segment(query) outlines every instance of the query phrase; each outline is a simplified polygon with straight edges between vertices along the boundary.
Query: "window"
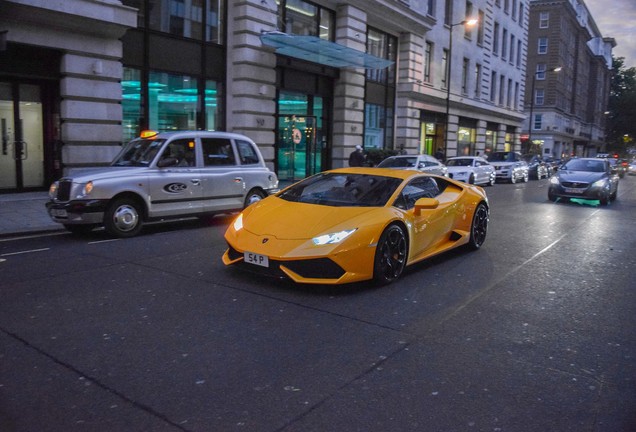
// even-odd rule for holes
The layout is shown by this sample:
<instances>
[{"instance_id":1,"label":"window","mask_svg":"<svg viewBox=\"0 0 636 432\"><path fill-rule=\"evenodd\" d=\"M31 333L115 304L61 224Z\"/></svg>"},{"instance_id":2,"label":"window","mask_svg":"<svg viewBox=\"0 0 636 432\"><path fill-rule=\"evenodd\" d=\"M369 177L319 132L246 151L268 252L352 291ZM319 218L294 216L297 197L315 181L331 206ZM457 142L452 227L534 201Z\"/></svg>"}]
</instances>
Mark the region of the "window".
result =
<instances>
[{"instance_id":1,"label":"window","mask_svg":"<svg viewBox=\"0 0 636 432\"><path fill-rule=\"evenodd\" d=\"M517 14L517 0L512 0L512 13L511 11L512 19L515 20L516 20Z\"/></svg>"},{"instance_id":2,"label":"window","mask_svg":"<svg viewBox=\"0 0 636 432\"><path fill-rule=\"evenodd\" d=\"M472 19L473 15L473 6L472 2L468 1L466 3L466 10L465 15L467 19ZM464 28L464 36L468 39L472 39L472 26L463 26Z\"/></svg>"},{"instance_id":3,"label":"window","mask_svg":"<svg viewBox=\"0 0 636 432\"><path fill-rule=\"evenodd\" d=\"M519 15L518 22L521 27L523 27L524 9L524 5L520 1L519 6Z\"/></svg>"},{"instance_id":4,"label":"window","mask_svg":"<svg viewBox=\"0 0 636 432\"><path fill-rule=\"evenodd\" d=\"M195 130L197 109L199 103L197 79L186 75L178 75L151 71L149 75L149 81L148 85L152 92L148 102L149 116L148 128L161 131L178 130Z\"/></svg>"},{"instance_id":5,"label":"window","mask_svg":"<svg viewBox=\"0 0 636 432\"><path fill-rule=\"evenodd\" d=\"M163 152L161 156L161 160L164 160L168 158L172 158L176 159L176 165L172 164L173 166L182 167L192 167L196 166L196 162L195 143L193 139L181 139L177 140L173 140Z\"/></svg>"},{"instance_id":6,"label":"window","mask_svg":"<svg viewBox=\"0 0 636 432\"><path fill-rule=\"evenodd\" d=\"M460 125L458 131L457 154L459 156L465 156L473 154L473 150L475 141L476 133L476 128L467 126Z\"/></svg>"},{"instance_id":7,"label":"window","mask_svg":"<svg viewBox=\"0 0 636 432\"><path fill-rule=\"evenodd\" d=\"M545 80L546 76L546 64L542 63L538 63L536 66L536 71L535 75L537 80Z\"/></svg>"},{"instance_id":8,"label":"window","mask_svg":"<svg viewBox=\"0 0 636 432\"><path fill-rule=\"evenodd\" d=\"M522 40L518 40L517 43L517 54L516 65L519 69L521 67L522 55Z\"/></svg>"},{"instance_id":9,"label":"window","mask_svg":"<svg viewBox=\"0 0 636 432\"><path fill-rule=\"evenodd\" d=\"M333 12L302 0L286 0L282 1L277 1L280 9L284 4L285 32L296 35L316 36L328 40L333 40L334 19ZM279 16L284 15L279 12Z\"/></svg>"},{"instance_id":10,"label":"window","mask_svg":"<svg viewBox=\"0 0 636 432\"><path fill-rule=\"evenodd\" d=\"M515 45L515 39L514 35L511 34L510 47L510 51L509 60L512 65L514 63Z\"/></svg>"},{"instance_id":11,"label":"window","mask_svg":"<svg viewBox=\"0 0 636 432\"><path fill-rule=\"evenodd\" d=\"M499 45L499 23L495 22L494 26L493 39L493 53L494 55L498 55Z\"/></svg>"},{"instance_id":12,"label":"window","mask_svg":"<svg viewBox=\"0 0 636 432\"><path fill-rule=\"evenodd\" d=\"M377 104L366 103L365 108L365 125L364 148L376 148L380 149L384 148L384 139L386 123L386 111L385 107Z\"/></svg>"},{"instance_id":13,"label":"window","mask_svg":"<svg viewBox=\"0 0 636 432\"><path fill-rule=\"evenodd\" d=\"M140 121L143 116L141 104L142 95L141 86L141 71L137 69L127 68L123 68L122 91L122 101L123 119L122 123L123 129L123 138L122 142L128 142L134 138L139 136L141 126Z\"/></svg>"},{"instance_id":14,"label":"window","mask_svg":"<svg viewBox=\"0 0 636 432\"><path fill-rule=\"evenodd\" d=\"M428 0L427 7L427 15L433 17L435 16L435 0Z\"/></svg>"},{"instance_id":15,"label":"window","mask_svg":"<svg viewBox=\"0 0 636 432\"><path fill-rule=\"evenodd\" d=\"M513 102L513 107L512 107L515 111L518 107L519 98L520 90L520 85L517 81L517 83L515 83L515 90Z\"/></svg>"},{"instance_id":16,"label":"window","mask_svg":"<svg viewBox=\"0 0 636 432\"><path fill-rule=\"evenodd\" d=\"M545 37L540 37L538 40L538 54L546 54L548 51L548 39Z\"/></svg>"},{"instance_id":17,"label":"window","mask_svg":"<svg viewBox=\"0 0 636 432\"><path fill-rule=\"evenodd\" d=\"M505 13L509 13L510 7L510 0L504 0L504 11Z\"/></svg>"},{"instance_id":18,"label":"window","mask_svg":"<svg viewBox=\"0 0 636 432\"><path fill-rule=\"evenodd\" d=\"M204 6L205 0L170 0L166 1L156 0L150 0L147 12L149 13L149 25L150 29L168 33L183 37L202 40L204 35L203 22ZM220 10L222 2L220 0L214 1L210 0L205 11L208 25L205 31L206 41L221 43L221 37L222 11Z\"/></svg>"},{"instance_id":19,"label":"window","mask_svg":"<svg viewBox=\"0 0 636 432\"><path fill-rule=\"evenodd\" d=\"M490 100L493 104L494 103L496 99L496 90L497 76L496 72L492 72L491 75L490 86Z\"/></svg>"},{"instance_id":20,"label":"window","mask_svg":"<svg viewBox=\"0 0 636 432\"><path fill-rule=\"evenodd\" d=\"M474 79L475 77L475 85L474 90L475 98L480 99L481 97L481 77L482 69L480 64L476 64L475 67L475 74Z\"/></svg>"},{"instance_id":21,"label":"window","mask_svg":"<svg viewBox=\"0 0 636 432\"><path fill-rule=\"evenodd\" d=\"M454 23L452 23L453 11L453 0L445 0L445 9L444 24L448 26L450 26Z\"/></svg>"},{"instance_id":22,"label":"window","mask_svg":"<svg viewBox=\"0 0 636 432\"><path fill-rule=\"evenodd\" d=\"M501 59L504 60L506 59L508 47L508 33L507 29L504 28L502 31L502 40L501 55Z\"/></svg>"},{"instance_id":23,"label":"window","mask_svg":"<svg viewBox=\"0 0 636 432\"><path fill-rule=\"evenodd\" d=\"M544 105L545 97L545 91L542 89L537 89L535 92L535 105L540 106Z\"/></svg>"},{"instance_id":24,"label":"window","mask_svg":"<svg viewBox=\"0 0 636 432\"><path fill-rule=\"evenodd\" d=\"M397 55L397 42L396 38L385 33L369 27L367 33L367 41L366 52L373 55L384 59L395 60ZM366 76L368 80L378 82L385 84L392 84L394 80L395 65L392 65L387 68L381 69L367 69Z\"/></svg>"},{"instance_id":25,"label":"window","mask_svg":"<svg viewBox=\"0 0 636 432\"><path fill-rule=\"evenodd\" d=\"M230 140L221 138L204 138L201 140L202 144L204 163L205 166L220 166L235 165L235 155Z\"/></svg>"},{"instance_id":26,"label":"window","mask_svg":"<svg viewBox=\"0 0 636 432\"><path fill-rule=\"evenodd\" d=\"M427 83L431 83L431 68L432 62L433 44L427 41L425 44L424 62L423 75L423 81Z\"/></svg>"},{"instance_id":27,"label":"window","mask_svg":"<svg viewBox=\"0 0 636 432\"><path fill-rule=\"evenodd\" d=\"M507 92L506 105L508 108L512 107L512 97L513 87L513 83L512 79L508 79Z\"/></svg>"},{"instance_id":28,"label":"window","mask_svg":"<svg viewBox=\"0 0 636 432\"><path fill-rule=\"evenodd\" d=\"M544 28L549 28L549 20L550 16L549 12L541 12L539 18L539 28L546 29Z\"/></svg>"},{"instance_id":29,"label":"window","mask_svg":"<svg viewBox=\"0 0 636 432\"><path fill-rule=\"evenodd\" d=\"M256 164L259 163L258 151L254 147L249 141L237 140L236 143L239 156L242 165Z\"/></svg>"},{"instance_id":30,"label":"window","mask_svg":"<svg viewBox=\"0 0 636 432\"><path fill-rule=\"evenodd\" d=\"M542 128L542 114L535 114L534 117L533 125L532 126L533 130L541 130Z\"/></svg>"},{"instance_id":31,"label":"window","mask_svg":"<svg viewBox=\"0 0 636 432\"><path fill-rule=\"evenodd\" d=\"M498 104L501 106L505 105L504 104L505 96L505 77L502 75L500 75L499 80L499 100Z\"/></svg>"},{"instance_id":32,"label":"window","mask_svg":"<svg viewBox=\"0 0 636 432\"><path fill-rule=\"evenodd\" d=\"M395 201L394 206L405 210L413 209L416 201L421 198L433 198L437 196L441 193L438 181L444 181L442 180L438 180L431 177L422 177L412 181L405 187L400 195Z\"/></svg>"},{"instance_id":33,"label":"window","mask_svg":"<svg viewBox=\"0 0 636 432\"><path fill-rule=\"evenodd\" d=\"M468 58L464 58L463 60L462 75L462 94L467 95L468 93L468 81L470 62Z\"/></svg>"},{"instance_id":34,"label":"window","mask_svg":"<svg viewBox=\"0 0 636 432\"><path fill-rule=\"evenodd\" d=\"M480 10L479 9L478 16L479 21L478 24L478 29L477 42L480 46L483 45L484 39L484 27L485 15L484 11Z\"/></svg>"}]
</instances>

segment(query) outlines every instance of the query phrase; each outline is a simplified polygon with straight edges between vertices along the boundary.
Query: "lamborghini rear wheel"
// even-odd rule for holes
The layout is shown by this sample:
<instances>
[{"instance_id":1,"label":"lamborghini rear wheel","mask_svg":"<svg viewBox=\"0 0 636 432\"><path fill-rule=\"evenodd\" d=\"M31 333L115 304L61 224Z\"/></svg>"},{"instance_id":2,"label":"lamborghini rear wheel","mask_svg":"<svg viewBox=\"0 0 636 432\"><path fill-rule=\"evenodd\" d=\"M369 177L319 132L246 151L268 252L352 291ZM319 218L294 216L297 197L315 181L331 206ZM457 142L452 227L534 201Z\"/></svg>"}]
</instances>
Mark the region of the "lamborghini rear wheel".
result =
<instances>
[{"instance_id":1,"label":"lamborghini rear wheel","mask_svg":"<svg viewBox=\"0 0 636 432\"><path fill-rule=\"evenodd\" d=\"M399 278L403 271L406 264L407 254L407 242L404 230L398 225L393 224L386 228L382 234L378 243L376 250L374 262L374 281L379 284L384 285L388 284Z\"/></svg>"},{"instance_id":2,"label":"lamborghini rear wheel","mask_svg":"<svg viewBox=\"0 0 636 432\"><path fill-rule=\"evenodd\" d=\"M480 249L486 238L489 219L489 212L487 206L482 202L477 207L473 216L470 234L469 246L473 249Z\"/></svg>"}]
</instances>

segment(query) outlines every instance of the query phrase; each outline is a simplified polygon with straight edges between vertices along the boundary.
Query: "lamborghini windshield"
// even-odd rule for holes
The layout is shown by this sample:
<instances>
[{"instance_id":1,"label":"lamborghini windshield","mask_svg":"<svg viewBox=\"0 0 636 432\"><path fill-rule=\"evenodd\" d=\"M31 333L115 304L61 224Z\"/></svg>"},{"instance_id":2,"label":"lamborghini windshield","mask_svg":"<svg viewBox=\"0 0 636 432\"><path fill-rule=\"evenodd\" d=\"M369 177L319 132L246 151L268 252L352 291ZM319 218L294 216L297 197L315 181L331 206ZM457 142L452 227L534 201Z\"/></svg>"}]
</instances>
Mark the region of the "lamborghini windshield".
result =
<instances>
[{"instance_id":1,"label":"lamborghini windshield","mask_svg":"<svg viewBox=\"0 0 636 432\"><path fill-rule=\"evenodd\" d=\"M288 201L331 206L383 207L403 181L399 178L362 174L340 173L324 173L311 177L292 186L280 194L278 197Z\"/></svg>"},{"instance_id":2,"label":"lamborghini windshield","mask_svg":"<svg viewBox=\"0 0 636 432\"><path fill-rule=\"evenodd\" d=\"M152 161L165 141L165 139L144 139L138 138L125 145L113 162L111 166L148 166Z\"/></svg>"}]
</instances>

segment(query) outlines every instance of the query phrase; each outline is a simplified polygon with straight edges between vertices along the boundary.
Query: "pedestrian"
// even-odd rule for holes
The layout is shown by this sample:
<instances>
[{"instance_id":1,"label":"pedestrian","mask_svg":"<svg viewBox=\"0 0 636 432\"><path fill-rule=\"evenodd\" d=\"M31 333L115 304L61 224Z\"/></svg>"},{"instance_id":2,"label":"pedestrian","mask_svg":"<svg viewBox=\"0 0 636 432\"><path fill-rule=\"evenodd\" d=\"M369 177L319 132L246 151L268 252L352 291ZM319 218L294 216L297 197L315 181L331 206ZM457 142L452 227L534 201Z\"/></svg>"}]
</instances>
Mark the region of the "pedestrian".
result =
<instances>
[{"instance_id":1,"label":"pedestrian","mask_svg":"<svg viewBox=\"0 0 636 432\"><path fill-rule=\"evenodd\" d=\"M352 167L360 167L364 165L365 159L365 155L364 155L362 147L360 145L356 145L356 147L354 151L350 154L349 159L349 166Z\"/></svg>"},{"instance_id":2,"label":"pedestrian","mask_svg":"<svg viewBox=\"0 0 636 432\"><path fill-rule=\"evenodd\" d=\"M444 157L444 154L441 148L438 148L434 155L435 158L441 161L443 161Z\"/></svg>"}]
</instances>

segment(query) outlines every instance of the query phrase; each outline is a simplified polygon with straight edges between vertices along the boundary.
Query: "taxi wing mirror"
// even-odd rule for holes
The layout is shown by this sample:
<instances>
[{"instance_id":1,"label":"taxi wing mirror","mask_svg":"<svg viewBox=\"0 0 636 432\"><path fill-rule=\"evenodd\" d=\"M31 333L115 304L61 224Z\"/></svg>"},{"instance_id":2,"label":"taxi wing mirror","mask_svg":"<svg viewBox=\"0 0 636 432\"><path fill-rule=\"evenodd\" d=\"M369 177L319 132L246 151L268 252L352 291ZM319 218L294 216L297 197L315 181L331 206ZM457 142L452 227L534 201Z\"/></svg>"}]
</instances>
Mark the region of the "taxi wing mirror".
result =
<instances>
[{"instance_id":1,"label":"taxi wing mirror","mask_svg":"<svg viewBox=\"0 0 636 432\"><path fill-rule=\"evenodd\" d=\"M439 201L434 198L420 198L415 202L414 211L415 216L420 216L423 209L424 210L429 210L437 208L439 205Z\"/></svg>"}]
</instances>

